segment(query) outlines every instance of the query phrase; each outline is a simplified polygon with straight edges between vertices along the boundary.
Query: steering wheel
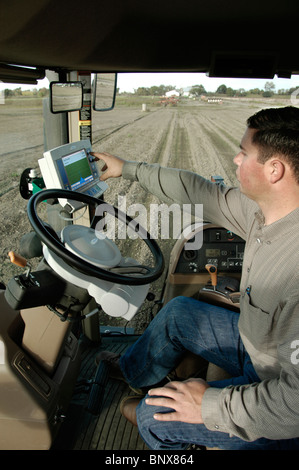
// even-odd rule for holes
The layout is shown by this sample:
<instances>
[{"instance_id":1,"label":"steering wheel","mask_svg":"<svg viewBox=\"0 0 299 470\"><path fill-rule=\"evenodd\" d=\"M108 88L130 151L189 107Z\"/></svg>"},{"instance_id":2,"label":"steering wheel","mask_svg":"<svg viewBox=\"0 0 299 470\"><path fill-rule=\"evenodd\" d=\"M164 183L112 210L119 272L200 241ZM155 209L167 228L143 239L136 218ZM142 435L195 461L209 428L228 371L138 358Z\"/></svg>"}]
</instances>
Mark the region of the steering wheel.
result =
<instances>
[{"instance_id":1,"label":"steering wheel","mask_svg":"<svg viewBox=\"0 0 299 470\"><path fill-rule=\"evenodd\" d=\"M35 193L29 200L27 207L28 218L34 230L41 241L52 251L66 263L78 271L86 275L102 279L109 282L113 283L129 285L143 285L151 283L160 277L163 272L164 266L164 260L163 255L156 241L150 238L150 234L142 227L138 226L138 233L140 237L149 248L154 258L154 267L145 266L147 272L140 275L140 273L127 275L114 272L95 265L90 262L83 259L67 249L51 227L47 226L40 218L37 213L37 207L43 201L54 199L66 199L73 200L96 207L104 202L88 195L73 191L58 189L47 189ZM105 203L105 211L109 212L127 225L135 222L129 216L113 206Z\"/></svg>"}]
</instances>

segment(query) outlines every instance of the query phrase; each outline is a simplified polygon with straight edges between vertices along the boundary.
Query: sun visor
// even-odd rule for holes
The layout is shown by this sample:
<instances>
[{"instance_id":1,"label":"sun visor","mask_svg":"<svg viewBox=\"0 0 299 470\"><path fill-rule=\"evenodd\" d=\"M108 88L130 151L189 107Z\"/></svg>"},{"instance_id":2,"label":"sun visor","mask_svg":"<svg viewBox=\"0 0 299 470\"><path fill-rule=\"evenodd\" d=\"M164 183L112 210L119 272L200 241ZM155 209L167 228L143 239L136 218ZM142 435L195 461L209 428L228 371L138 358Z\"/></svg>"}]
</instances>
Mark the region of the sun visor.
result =
<instances>
[{"instance_id":1,"label":"sun visor","mask_svg":"<svg viewBox=\"0 0 299 470\"><path fill-rule=\"evenodd\" d=\"M275 74L278 60L276 52L259 52L239 51L233 52L215 51L212 53L209 77L219 77L242 78L251 78L272 79Z\"/></svg>"},{"instance_id":2,"label":"sun visor","mask_svg":"<svg viewBox=\"0 0 299 470\"><path fill-rule=\"evenodd\" d=\"M7 83L12 83L37 84L39 80L45 78L45 69L38 68L33 68L4 64L0 64L0 81Z\"/></svg>"}]
</instances>

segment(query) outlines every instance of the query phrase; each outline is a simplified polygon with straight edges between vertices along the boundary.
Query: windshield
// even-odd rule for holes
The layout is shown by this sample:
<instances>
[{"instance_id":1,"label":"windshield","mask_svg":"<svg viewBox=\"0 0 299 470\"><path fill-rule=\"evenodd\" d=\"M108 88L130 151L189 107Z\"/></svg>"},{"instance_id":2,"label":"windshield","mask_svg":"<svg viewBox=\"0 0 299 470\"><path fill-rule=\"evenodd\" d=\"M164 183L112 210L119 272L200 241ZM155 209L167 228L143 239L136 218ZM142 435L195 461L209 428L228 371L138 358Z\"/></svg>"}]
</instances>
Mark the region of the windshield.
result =
<instances>
[{"instance_id":1,"label":"windshield","mask_svg":"<svg viewBox=\"0 0 299 470\"><path fill-rule=\"evenodd\" d=\"M169 74L119 74L118 79L115 109L105 112L92 112L92 146L94 151L103 151L118 155L129 160L142 161L194 171L209 179L216 175L222 176L226 185L237 185L233 161L246 125L246 119L255 112L264 107L298 105L299 78L288 79L258 80L209 78L202 74ZM18 251L20 237L31 230L26 213L27 201L20 196L19 189L20 176L26 168L34 168L38 171L38 159L42 158L44 150L44 125L43 110L48 104L48 81L44 80L35 87L29 86L1 84L0 124L0 168L1 228L0 251L1 257L0 280L6 284L14 273L22 270L10 263L7 254L10 250ZM108 189L105 193L105 201L134 213L134 204L138 203L146 206L160 202L136 185L123 179L108 181ZM165 241L158 232L157 238L167 259L174 240L173 232ZM148 231L155 230L146 220Z\"/></svg>"}]
</instances>

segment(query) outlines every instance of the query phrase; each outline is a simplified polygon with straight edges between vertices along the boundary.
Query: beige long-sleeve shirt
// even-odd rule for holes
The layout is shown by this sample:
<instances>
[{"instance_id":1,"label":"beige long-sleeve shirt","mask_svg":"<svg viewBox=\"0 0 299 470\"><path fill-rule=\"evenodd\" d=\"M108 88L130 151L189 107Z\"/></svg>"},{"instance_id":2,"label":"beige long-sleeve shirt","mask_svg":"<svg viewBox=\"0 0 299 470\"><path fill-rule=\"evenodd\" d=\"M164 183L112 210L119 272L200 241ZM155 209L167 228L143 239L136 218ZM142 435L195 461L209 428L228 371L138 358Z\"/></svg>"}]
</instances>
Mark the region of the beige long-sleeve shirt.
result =
<instances>
[{"instance_id":1,"label":"beige long-sleeve shirt","mask_svg":"<svg viewBox=\"0 0 299 470\"><path fill-rule=\"evenodd\" d=\"M264 226L263 216L256 203L245 196L236 188L227 188L216 185L191 172L134 162L126 162L123 171L123 177L140 183L143 188L155 195L164 202L171 204L203 204L204 219L224 227L232 231L246 240L241 285L241 308L239 323L240 335L261 382L247 385L226 387L222 389L208 388L203 396L202 411L204 422L207 428L228 433L250 441L263 437L271 439L287 439L299 436L299 276L299 208L269 226ZM245 292L248 287L250 291L250 296Z\"/></svg>"}]
</instances>

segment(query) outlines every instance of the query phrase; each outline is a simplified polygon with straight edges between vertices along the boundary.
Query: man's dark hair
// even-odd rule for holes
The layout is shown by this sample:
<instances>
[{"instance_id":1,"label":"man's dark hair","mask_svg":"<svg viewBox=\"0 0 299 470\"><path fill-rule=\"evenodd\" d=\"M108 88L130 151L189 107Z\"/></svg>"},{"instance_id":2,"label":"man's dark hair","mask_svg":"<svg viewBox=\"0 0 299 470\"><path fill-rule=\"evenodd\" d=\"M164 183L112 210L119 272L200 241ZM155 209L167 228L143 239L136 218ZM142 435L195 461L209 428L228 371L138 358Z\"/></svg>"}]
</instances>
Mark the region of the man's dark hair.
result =
<instances>
[{"instance_id":1,"label":"man's dark hair","mask_svg":"<svg viewBox=\"0 0 299 470\"><path fill-rule=\"evenodd\" d=\"M247 121L248 127L258 131L253 135L252 142L260 148L258 160L260 163L264 163L275 154L280 154L291 167L294 173L295 179L299 185L299 109L295 107L290 106L282 108L271 108L262 110L250 117Z\"/></svg>"}]
</instances>

